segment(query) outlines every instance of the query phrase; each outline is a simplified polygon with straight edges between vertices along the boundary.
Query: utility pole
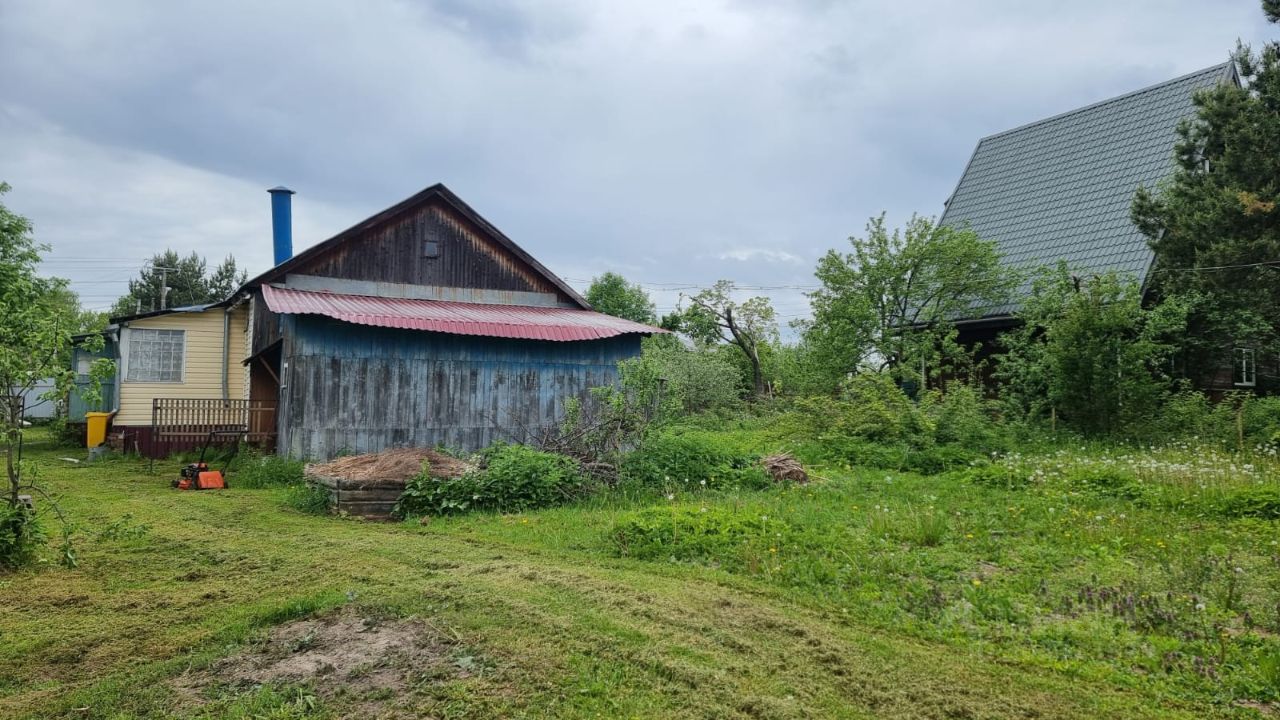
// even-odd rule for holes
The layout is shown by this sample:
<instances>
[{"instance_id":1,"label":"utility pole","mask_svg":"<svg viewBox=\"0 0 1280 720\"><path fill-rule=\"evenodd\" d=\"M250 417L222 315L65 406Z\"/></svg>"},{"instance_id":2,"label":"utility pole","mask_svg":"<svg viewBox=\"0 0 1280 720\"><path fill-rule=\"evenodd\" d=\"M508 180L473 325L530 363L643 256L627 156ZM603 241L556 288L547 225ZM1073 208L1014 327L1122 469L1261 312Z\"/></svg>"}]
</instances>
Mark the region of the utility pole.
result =
<instances>
[{"instance_id":1,"label":"utility pole","mask_svg":"<svg viewBox=\"0 0 1280 720\"><path fill-rule=\"evenodd\" d=\"M152 306L151 310L161 310L166 309L166 300L168 291L172 289L167 286L167 273L170 271L177 271L178 268L163 266L152 266L152 270L157 270L161 273L159 286L157 295L158 299L158 307Z\"/></svg>"}]
</instances>

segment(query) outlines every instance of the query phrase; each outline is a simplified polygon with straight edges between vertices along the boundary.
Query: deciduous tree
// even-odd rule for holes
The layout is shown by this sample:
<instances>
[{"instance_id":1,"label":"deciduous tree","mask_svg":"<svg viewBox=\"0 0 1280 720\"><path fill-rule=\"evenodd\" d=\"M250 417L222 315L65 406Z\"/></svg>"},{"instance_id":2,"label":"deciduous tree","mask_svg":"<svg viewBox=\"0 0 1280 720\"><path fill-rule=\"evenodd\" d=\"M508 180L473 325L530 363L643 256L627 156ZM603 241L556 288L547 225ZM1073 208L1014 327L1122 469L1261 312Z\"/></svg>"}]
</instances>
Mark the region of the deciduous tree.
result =
<instances>
[{"instance_id":1,"label":"deciduous tree","mask_svg":"<svg viewBox=\"0 0 1280 720\"><path fill-rule=\"evenodd\" d=\"M75 315L67 312L68 291L64 280L40 277L37 272L41 252L48 249L34 242L30 221L12 212L0 202L0 434L3 447L6 485L0 505L0 565L20 564L29 558L32 546L41 538L36 515L19 501L24 490L40 492L29 480L25 481L19 455L24 431L22 399L41 381L53 377L58 383L57 395L69 388L73 375L65 361L71 335L79 329ZM95 377L100 377L110 369L99 365ZM6 183L0 183L0 197L10 188ZM75 558L67 549L63 558L72 562Z\"/></svg>"},{"instance_id":2,"label":"deciduous tree","mask_svg":"<svg viewBox=\"0 0 1280 720\"><path fill-rule=\"evenodd\" d=\"M696 295L688 297L689 304L674 320L663 319L696 341L705 344L726 343L737 348L750 364L753 391L756 396L764 396L769 390L764 375L761 351L764 344L777 339L775 312L766 297L753 297L742 301L734 300L735 286L732 281L722 280Z\"/></svg>"},{"instance_id":3,"label":"deciduous tree","mask_svg":"<svg viewBox=\"0 0 1280 720\"><path fill-rule=\"evenodd\" d=\"M964 355L954 343L954 320L1004 303L1017 278L1002 266L994 243L982 240L972 230L937 225L932 219L913 216L902 230L887 230L882 216L869 220L865 238L850 237L851 252L830 251L820 259L815 274L822 287L810 295L814 318L804 328L805 339L815 360L826 370L831 388L843 377L864 367L889 371L899 381L922 382L921 363L936 366L941 360Z\"/></svg>"},{"instance_id":4,"label":"deciduous tree","mask_svg":"<svg viewBox=\"0 0 1280 720\"><path fill-rule=\"evenodd\" d=\"M597 311L610 315L642 323L653 324L656 320L655 306L647 294L640 285L627 282L620 274L607 272L600 276L594 278L586 293L585 298Z\"/></svg>"}]
</instances>

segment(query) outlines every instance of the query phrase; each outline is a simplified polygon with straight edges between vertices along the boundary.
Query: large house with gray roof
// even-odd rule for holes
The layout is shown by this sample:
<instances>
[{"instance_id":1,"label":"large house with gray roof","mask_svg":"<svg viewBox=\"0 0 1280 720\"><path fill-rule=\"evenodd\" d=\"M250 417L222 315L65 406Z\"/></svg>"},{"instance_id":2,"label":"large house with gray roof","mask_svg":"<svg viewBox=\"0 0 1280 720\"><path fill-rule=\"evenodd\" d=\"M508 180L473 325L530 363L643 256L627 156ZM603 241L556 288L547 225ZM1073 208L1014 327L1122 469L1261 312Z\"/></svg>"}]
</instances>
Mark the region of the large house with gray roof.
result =
<instances>
[{"instance_id":1,"label":"large house with gray roof","mask_svg":"<svg viewBox=\"0 0 1280 720\"><path fill-rule=\"evenodd\" d=\"M1138 187L1154 188L1175 171L1174 152L1179 124L1195 114L1193 98L1198 91L1223 83L1239 82L1233 63L1229 62L980 139L939 221L945 225L968 225L981 237L995 242L1005 263L1022 270L1064 262L1081 277L1116 270L1145 286L1154 260L1153 252L1130 218L1130 205ZM1024 287L1008 305L980 309L957 322L963 342L988 344L1000 332L1016 324L1015 314L1029 287Z\"/></svg>"}]
</instances>

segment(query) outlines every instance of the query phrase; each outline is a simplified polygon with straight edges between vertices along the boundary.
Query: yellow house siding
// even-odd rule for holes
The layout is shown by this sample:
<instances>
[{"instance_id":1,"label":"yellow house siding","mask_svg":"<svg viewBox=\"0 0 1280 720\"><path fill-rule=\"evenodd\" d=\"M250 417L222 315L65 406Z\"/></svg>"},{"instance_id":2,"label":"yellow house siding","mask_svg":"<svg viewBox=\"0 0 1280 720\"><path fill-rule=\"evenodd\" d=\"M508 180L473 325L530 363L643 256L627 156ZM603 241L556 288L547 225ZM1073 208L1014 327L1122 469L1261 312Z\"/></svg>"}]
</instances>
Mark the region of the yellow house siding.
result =
<instances>
[{"instance_id":1,"label":"yellow house siding","mask_svg":"<svg viewBox=\"0 0 1280 720\"><path fill-rule=\"evenodd\" d=\"M131 382L126 380L127 359L123 359L120 375L120 403L114 423L121 425L138 426L151 424L152 400L160 397L217 399L222 397L224 308L214 308L198 313L176 313L132 321L127 324L127 329L185 330L183 382L173 383L149 382ZM235 399L247 397L248 388L241 362L246 357L247 307L242 304L231 311L227 379L229 397ZM122 353L128 354L127 333L122 339Z\"/></svg>"}]
</instances>

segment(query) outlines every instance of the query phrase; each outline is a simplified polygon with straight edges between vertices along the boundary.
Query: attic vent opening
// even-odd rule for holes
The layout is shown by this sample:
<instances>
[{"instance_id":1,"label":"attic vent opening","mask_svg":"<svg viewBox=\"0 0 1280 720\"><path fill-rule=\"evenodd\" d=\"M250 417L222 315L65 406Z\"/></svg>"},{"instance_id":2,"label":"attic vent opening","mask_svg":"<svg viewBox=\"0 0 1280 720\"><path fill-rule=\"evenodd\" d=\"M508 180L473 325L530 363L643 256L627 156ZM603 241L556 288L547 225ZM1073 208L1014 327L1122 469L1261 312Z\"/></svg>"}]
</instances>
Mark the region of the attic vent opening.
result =
<instances>
[{"instance_id":1,"label":"attic vent opening","mask_svg":"<svg viewBox=\"0 0 1280 720\"><path fill-rule=\"evenodd\" d=\"M424 240L422 248L422 257L427 258L435 258L439 256L439 242L435 240Z\"/></svg>"}]
</instances>

